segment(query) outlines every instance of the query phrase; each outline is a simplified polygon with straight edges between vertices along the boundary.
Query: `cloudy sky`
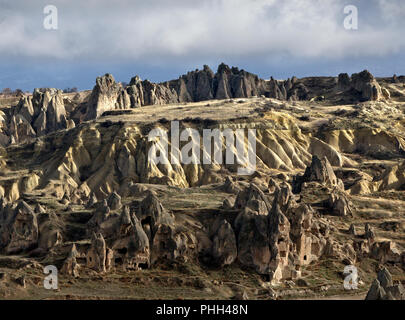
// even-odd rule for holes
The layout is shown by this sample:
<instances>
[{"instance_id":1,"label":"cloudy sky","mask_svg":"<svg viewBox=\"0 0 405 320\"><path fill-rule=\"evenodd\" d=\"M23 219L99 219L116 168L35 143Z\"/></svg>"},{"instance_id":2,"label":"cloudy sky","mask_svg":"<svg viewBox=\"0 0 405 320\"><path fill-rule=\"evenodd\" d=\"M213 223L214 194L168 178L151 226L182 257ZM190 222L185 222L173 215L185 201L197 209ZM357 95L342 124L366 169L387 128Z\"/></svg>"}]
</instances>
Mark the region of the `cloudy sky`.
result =
<instances>
[{"instance_id":1,"label":"cloudy sky","mask_svg":"<svg viewBox=\"0 0 405 320\"><path fill-rule=\"evenodd\" d=\"M91 89L94 85L96 76L109 72L119 81L128 81L135 75L154 81L168 80L207 64L215 70L220 62L238 66L266 78L272 76L279 79L295 76L326 75L336 75L341 72L352 73L367 69L378 76L390 76L394 74L405 74L405 0L150 0L146 1L130 0L88 0L84 1L64 0L0 0L0 87L20 88L31 91L35 87L46 87ZM358 30L348 30L344 28L344 8L348 5L355 5L358 9ZM44 29L44 8L48 5L54 5L58 11L58 30L48 30Z\"/></svg>"}]
</instances>

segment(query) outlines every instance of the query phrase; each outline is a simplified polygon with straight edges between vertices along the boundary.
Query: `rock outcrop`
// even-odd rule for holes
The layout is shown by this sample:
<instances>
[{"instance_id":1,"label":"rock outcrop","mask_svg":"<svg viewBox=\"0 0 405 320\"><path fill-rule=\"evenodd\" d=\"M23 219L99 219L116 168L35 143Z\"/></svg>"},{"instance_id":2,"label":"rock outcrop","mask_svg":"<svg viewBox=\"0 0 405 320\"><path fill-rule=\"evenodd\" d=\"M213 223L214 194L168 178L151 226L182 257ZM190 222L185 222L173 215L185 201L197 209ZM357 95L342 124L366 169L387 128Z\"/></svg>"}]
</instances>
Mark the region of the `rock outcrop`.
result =
<instances>
[{"instance_id":1,"label":"rock outcrop","mask_svg":"<svg viewBox=\"0 0 405 320\"><path fill-rule=\"evenodd\" d=\"M110 269L112 264L113 254L111 249L107 248L104 237L101 233L93 233L91 240L91 246L88 252L86 257L87 261L86 266L98 272L103 273Z\"/></svg>"},{"instance_id":2,"label":"rock outcrop","mask_svg":"<svg viewBox=\"0 0 405 320\"><path fill-rule=\"evenodd\" d=\"M86 120L93 119L100 117L105 111L115 110L118 106L117 101L121 93L126 92L119 83L116 82L114 78L111 74L107 74L101 77L97 77L95 86L93 90L87 105Z\"/></svg>"},{"instance_id":3,"label":"rock outcrop","mask_svg":"<svg viewBox=\"0 0 405 320\"><path fill-rule=\"evenodd\" d=\"M116 210L121 209L122 205L121 200L121 196L119 195L115 192L111 193L107 200L107 204L111 210Z\"/></svg>"},{"instance_id":4,"label":"rock outcrop","mask_svg":"<svg viewBox=\"0 0 405 320\"><path fill-rule=\"evenodd\" d=\"M30 206L25 201L19 201L15 208L14 208L9 205L3 206L3 218L0 222L1 232L1 247L3 247L8 254L19 253L19 252L35 248L38 242L38 227L37 216Z\"/></svg>"},{"instance_id":5,"label":"rock outcrop","mask_svg":"<svg viewBox=\"0 0 405 320\"><path fill-rule=\"evenodd\" d=\"M405 289L401 283L394 284L392 277L388 270L386 268L382 268L377 275L377 279L374 280L366 296L366 300L405 300Z\"/></svg>"},{"instance_id":6,"label":"rock outcrop","mask_svg":"<svg viewBox=\"0 0 405 320\"><path fill-rule=\"evenodd\" d=\"M92 234L94 232L100 232L105 233L106 231L104 230L106 226L105 222L107 221L110 216L110 212L111 210L108 205L106 200L102 201L104 202L98 204L96 211L91 218L87 223L87 228L88 234Z\"/></svg>"},{"instance_id":7,"label":"rock outcrop","mask_svg":"<svg viewBox=\"0 0 405 320\"><path fill-rule=\"evenodd\" d=\"M308 264L322 256L327 242L325 238L328 234L325 230L326 224L313 218L314 212L310 206L296 203L289 184L283 183L280 187L276 186L273 196L273 202L270 206L268 201L256 186L252 184L247 188L239 193L237 202L246 206L239 205L233 208L239 208L240 212L235 220L235 230L237 242L238 261L243 265L253 268L259 273L268 275L272 281L276 283L288 278L299 278L301 275L300 271L301 267ZM252 206L253 201L258 201L262 203L262 207L258 206ZM324 227L321 231L320 222Z\"/></svg>"},{"instance_id":8,"label":"rock outcrop","mask_svg":"<svg viewBox=\"0 0 405 320\"><path fill-rule=\"evenodd\" d=\"M271 256L270 261L270 265L273 281L279 281L288 277L296 278L296 276L292 275L289 266L289 256L292 249L292 243L290 237L290 228L291 226L289 220L281 210L277 202L275 201L271 210L268 215L269 237L269 244Z\"/></svg>"},{"instance_id":9,"label":"rock outcrop","mask_svg":"<svg viewBox=\"0 0 405 320\"><path fill-rule=\"evenodd\" d=\"M303 184L307 182L316 182L321 184L330 188L336 188L339 190L344 190L343 182L337 178L331 165L327 157L320 159L315 155L313 155L311 164L307 167L303 176L295 176L293 183L293 193L300 193L302 188Z\"/></svg>"},{"instance_id":10,"label":"rock outcrop","mask_svg":"<svg viewBox=\"0 0 405 320\"><path fill-rule=\"evenodd\" d=\"M197 240L194 234L186 230L179 229L172 225L164 224L158 224L152 242L152 248L151 263L153 264L161 262L167 263L169 261L186 262L192 259L195 259L197 244Z\"/></svg>"},{"instance_id":11,"label":"rock outcrop","mask_svg":"<svg viewBox=\"0 0 405 320\"><path fill-rule=\"evenodd\" d=\"M75 278L79 277L79 269L80 267L76 259L79 255L77 251L76 246L77 245L73 244L68 256L63 263L61 270L61 273L64 274L75 277Z\"/></svg>"},{"instance_id":12,"label":"rock outcrop","mask_svg":"<svg viewBox=\"0 0 405 320\"><path fill-rule=\"evenodd\" d=\"M358 92L361 96L361 101L374 101L378 100L382 97L382 93L381 88L373 76L369 71L365 70L361 72L352 75L351 80L351 87Z\"/></svg>"},{"instance_id":13,"label":"rock outcrop","mask_svg":"<svg viewBox=\"0 0 405 320\"><path fill-rule=\"evenodd\" d=\"M342 73L338 75L338 89L341 90L346 90L350 89L351 84L351 80L348 74L346 73Z\"/></svg>"},{"instance_id":14,"label":"rock outcrop","mask_svg":"<svg viewBox=\"0 0 405 320\"><path fill-rule=\"evenodd\" d=\"M32 97L22 97L16 107L12 111L9 123L11 140L12 138L15 143L25 142L37 136L41 136L54 131L68 128L75 125L68 121L63 99L62 91L55 89L50 89L35 89L33 93Z\"/></svg>"},{"instance_id":15,"label":"rock outcrop","mask_svg":"<svg viewBox=\"0 0 405 320\"><path fill-rule=\"evenodd\" d=\"M361 102L368 101L375 101L380 100L383 96L383 91L378 83L372 74L369 71L365 70L361 72L353 74L349 79L348 73L339 74L338 79L337 89L343 91L346 96L353 98L353 101L357 101Z\"/></svg>"},{"instance_id":16,"label":"rock outcrop","mask_svg":"<svg viewBox=\"0 0 405 320\"><path fill-rule=\"evenodd\" d=\"M356 264L364 272L370 263L405 268L405 253L403 249L403 198L401 193L405 186L403 155L405 151L401 105L388 102L402 100L403 79L375 79L367 72L349 76L279 80L264 80L251 73L221 64L216 73L206 66L170 82L155 83L135 77L126 86L108 75L98 78L93 91L83 92L77 97L51 89L35 90L33 96L23 95L18 105L4 108L0 112L0 146L0 199L0 250L2 266L19 266L35 262L55 264L65 276L94 275L110 272L121 277L125 270L162 269L189 274L212 268L241 269L260 274L260 290L245 289L249 296L272 296L271 285L284 284L274 290L297 286L312 290L311 276L321 277L324 265ZM195 164L153 163L147 160L153 143L162 152L166 138L150 141L148 134L154 128L168 129L173 118L201 133L206 128L256 130L256 168L252 175L239 175L236 164ZM385 274L377 277L368 298L397 299L403 289ZM194 281L194 276L183 279L169 277L167 284L184 285ZM196 280L195 286L209 293L217 284ZM168 149L175 150L174 138L169 130ZM224 286L216 292L239 291ZM126 109L171 104L160 108ZM188 104L213 99L223 101ZM205 152L200 139L198 151ZM223 160L228 159L228 154L222 153ZM337 280L327 276L326 282ZM364 234L359 228L365 224ZM147 276L139 281L147 283ZM182 148L187 143L181 139Z\"/></svg>"},{"instance_id":17,"label":"rock outcrop","mask_svg":"<svg viewBox=\"0 0 405 320\"><path fill-rule=\"evenodd\" d=\"M234 209L242 209L246 207L259 208L263 208L258 211L266 215L268 210L271 206L267 198L263 192L258 186L253 183L251 183L248 188L246 188L238 192L237 197L234 204Z\"/></svg>"},{"instance_id":18,"label":"rock outcrop","mask_svg":"<svg viewBox=\"0 0 405 320\"><path fill-rule=\"evenodd\" d=\"M225 181L223 185L221 186L221 190L228 193L234 194L238 194L241 189L240 188L235 181L233 181L232 177L228 176Z\"/></svg>"},{"instance_id":19,"label":"rock outcrop","mask_svg":"<svg viewBox=\"0 0 405 320\"><path fill-rule=\"evenodd\" d=\"M237 260L243 265L253 269L260 274L270 275L270 270L269 264L271 257L269 242L268 227L267 216L260 215L256 212L248 208L246 208L240 212L236 219L234 228L237 236L238 255Z\"/></svg>"},{"instance_id":20,"label":"rock outcrop","mask_svg":"<svg viewBox=\"0 0 405 320\"><path fill-rule=\"evenodd\" d=\"M98 118L106 111L135 108L147 105L158 105L188 102L195 102L216 99L248 98L262 96L283 100L306 100L309 96L309 91L303 83L298 83L296 78L283 81L279 81L272 78L268 81L261 79L256 75L222 63L218 67L216 74L205 64L203 69L190 72L176 80L160 83L153 83L147 80L142 80L137 76L133 77L127 87L123 88L121 84L117 83L112 75L108 74L97 78L96 83L86 107L86 120Z\"/></svg>"},{"instance_id":21,"label":"rock outcrop","mask_svg":"<svg viewBox=\"0 0 405 320\"><path fill-rule=\"evenodd\" d=\"M394 264L401 265L401 251L395 242L391 241L376 242L374 238L373 239L369 234L368 239L371 244L372 244L370 250L370 256L374 259L378 261L382 264L389 263ZM367 237L367 232L366 235Z\"/></svg>"},{"instance_id":22,"label":"rock outcrop","mask_svg":"<svg viewBox=\"0 0 405 320\"><path fill-rule=\"evenodd\" d=\"M150 265L150 243L149 239L136 215L130 213L130 209L128 207L124 207L119 220L119 226L114 237L115 239L112 248L114 252L114 259L116 264L120 263L124 269L133 269L137 270L143 268L148 268Z\"/></svg>"},{"instance_id":23,"label":"rock outcrop","mask_svg":"<svg viewBox=\"0 0 405 320\"><path fill-rule=\"evenodd\" d=\"M328 203L328 205L333 214L339 216L343 217L344 216L352 216L353 214L353 206L351 202L345 193L336 189L334 189L329 196Z\"/></svg>"},{"instance_id":24,"label":"rock outcrop","mask_svg":"<svg viewBox=\"0 0 405 320\"><path fill-rule=\"evenodd\" d=\"M214 230L213 231L214 235L212 241L212 256L214 264L221 267L232 264L235 260L237 256L237 245L234 231L230 223L226 220L222 220L214 225Z\"/></svg>"},{"instance_id":25,"label":"rock outcrop","mask_svg":"<svg viewBox=\"0 0 405 320\"><path fill-rule=\"evenodd\" d=\"M337 186L338 181L332 167L329 162L327 158L319 159L315 154L312 158L311 165L307 168L304 174L303 181L308 182L314 181L323 184L331 186Z\"/></svg>"},{"instance_id":26,"label":"rock outcrop","mask_svg":"<svg viewBox=\"0 0 405 320\"><path fill-rule=\"evenodd\" d=\"M152 237L157 231L159 225L173 226L174 222L173 216L165 209L154 193L149 191L146 197L142 201L139 206L139 210L137 212L137 217L145 227L150 230Z\"/></svg>"},{"instance_id":27,"label":"rock outcrop","mask_svg":"<svg viewBox=\"0 0 405 320\"><path fill-rule=\"evenodd\" d=\"M364 238L369 240L374 241L376 236L375 235L374 231L373 230L370 226L369 223L366 223L365 225L365 229Z\"/></svg>"},{"instance_id":28,"label":"rock outcrop","mask_svg":"<svg viewBox=\"0 0 405 320\"><path fill-rule=\"evenodd\" d=\"M0 116L0 145L4 145L29 141L35 138L60 129L71 129L81 122L98 118L105 113L117 110L125 110L150 105L160 105L203 101L215 99L233 99L259 97L266 97L286 101L299 101L303 100L320 101L325 98L324 94L330 94L331 88L329 82L337 83L337 89L342 95L351 97L351 102L372 101L380 100L383 96L387 100L391 99L389 90L383 88L368 70L354 74L350 77L346 74L340 74L337 79L332 77L327 81L316 77L300 79L295 77L286 80L262 79L256 75L222 63L215 73L206 65L200 70L191 71L177 79L160 83L153 83L148 80L142 80L137 76L133 77L128 85L117 82L111 74L106 74L96 79L96 83L90 95L85 99L80 98L74 99L64 97L62 91L54 89L35 89L32 96L22 96L18 104L5 114Z\"/></svg>"},{"instance_id":29,"label":"rock outcrop","mask_svg":"<svg viewBox=\"0 0 405 320\"><path fill-rule=\"evenodd\" d=\"M38 246L41 250L46 252L59 245L63 244L63 223L57 216L54 212L49 212L51 213L45 215L49 218L48 219L39 224L38 231L39 229ZM38 215L38 219L45 216L44 212L39 214Z\"/></svg>"}]
</instances>

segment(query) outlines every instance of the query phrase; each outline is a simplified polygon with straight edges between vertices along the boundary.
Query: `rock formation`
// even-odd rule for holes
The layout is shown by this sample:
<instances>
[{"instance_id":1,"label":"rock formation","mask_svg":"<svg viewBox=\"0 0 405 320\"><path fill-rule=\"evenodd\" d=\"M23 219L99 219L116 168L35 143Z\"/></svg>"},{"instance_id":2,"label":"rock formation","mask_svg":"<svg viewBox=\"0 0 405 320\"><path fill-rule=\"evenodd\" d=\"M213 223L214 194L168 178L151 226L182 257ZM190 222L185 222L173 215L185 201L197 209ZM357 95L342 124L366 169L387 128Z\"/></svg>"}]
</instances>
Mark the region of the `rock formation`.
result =
<instances>
[{"instance_id":1,"label":"rock formation","mask_svg":"<svg viewBox=\"0 0 405 320\"><path fill-rule=\"evenodd\" d=\"M35 90L32 96L24 94L17 105L0 109L0 267L14 274L41 264L54 264L65 277L91 276L89 281L126 281L124 275L146 287L151 279L162 282L161 289L191 286L205 294L214 294L224 298L240 297L267 298L282 295L326 292L329 285L340 281L341 272L334 270L325 277L324 268L355 264L360 270L363 282L368 284L370 267L379 264L395 271L395 279L403 279L400 270L405 268L403 209L405 180L403 157L405 150L403 114L404 77L374 79L367 71L352 76L293 78L286 80L264 80L251 73L221 64L215 73L207 65L169 82L155 83L135 77L126 85L116 82L110 74L97 78L95 89L72 95L49 89ZM202 134L207 129L256 129L256 167L253 175L238 175L237 164L195 164L151 163L148 159L152 144L163 150L165 139L150 141L148 134L154 128L169 129L168 149L177 149L169 128L173 118ZM368 298L397 299L401 296L401 287L386 275L377 277ZM27 272L25 285L34 291L36 272ZM3 286L2 270L0 274L0 294L13 287ZM256 283L249 283L251 272L258 273ZM167 276L143 269L168 271ZM224 281L215 279L219 267ZM320 288L314 279L325 282ZM181 141L179 148L188 142Z\"/></svg>"},{"instance_id":2,"label":"rock formation","mask_svg":"<svg viewBox=\"0 0 405 320\"><path fill-rule=\"evenodd\" d=\"M308 182L317 182L325 186L332 188L337 188L340 190L344 190L343 184L341 180L337 178L331 165L327 157L320 159L315 155L313 155L311 164L307 167L303 176L298 176L294 177L293 186L293 190L295 194L301 192L302 187L303 183Z\"/></svg>"},{"instance_id":3,"label":"rock formation","mask_svg":"<svg viewBox=\"0 0 405 320\"><path fill-rule=\"evenodd\" d=\"M124 88L117 82L111 74L107 74L102 77L98 77L85 111L87 120L98 118L106 111L135 108L147 105L158 105L188 102L196 102L215 99L250 98L256 96L264 96L282 100L306 100L310 94L304 83L298 83L289 79L285 81L277 81L272 78L268 81L261 79L256 75L222 63L215 74L206 64L203 69L190 72L176 80L156 84L146 80L142 80L137 76L132 78L129 85Z\"/></svg>"},{"instance_id":4,"label":"rock formation","mask_svg":"<svg viewBox=\"0 0 405 320\"><path fill-rule=\"evenodd\" d=\"M273 204L269 205L265 196L252 184L238 195L238 203L248 203L245 207L239 206L240 212L235 220L235 231L237 236L238 260L241 264L255 269L259 274L267 274L274 283L279 282L283 279L301 277L300 268L323 255L326 244L325 236L326 232L319 229L318 222L313 219L313 209L307 205L296 203L291 192L291 187L285 183L276 188L273 197ZM249 205L254 201L259 201L263 203L263 209Z\"/></svg>"},{"instance_id":5,"label":"rock formation","mask_svg":"<svg viewBox=\"0 0 405 320\"><path fill-rule=\"evenodd\" d=\"M353 74L349 79L348 73L339 74L338 79L337 89L343 91L346 96L352 97L354 102L357 101L373 101L380 100L383 96L383 91L378 83L372 74L369 71L365 70L361 72Z\"/></svg>"},{"instance_id":6,"label":"rock formation","mask_svg":"<svg viewBox=\"0 0 405 320\"><path fill-rule=\"evenodd\" d=\"M338 75L338 89L341 90L346 90L350 89L351 84L351 80L348 74L346 73L342 73Z\"/></svg>"},{"instance_id":7,"label":"rock formation","mask_svg":"<svg viewBox=\"0 0 405 320\"><path fill-rule=\"evenodd\" d=\"M86 266L98 272L103 273L110 269L112 262L113 255L111 249L107 248L103 235L100 233L93 233L91 240L91 246L86 256L87 262Z\"/></svg>"},{"instance_id":8,"label":"rock formation","mask_svg":"<svg viewBox=\"0 0 405 320\"><path fill-rule=\"evenodd\" d=\"M238 193L240 190L239 186L234 182L232 178L228 176L225 181L223 185L221 186L221 190L223 190L225 192L233 194L238 194Z\"/></svg>"},{"instance_id":9,"label":"rock formation","mask_svg":"<svg viewBox=\"0 0 405 320\"><path fill-rule=\"evenodd\" d=\"M235 260L237 256L237 246L236 241L235 234L231 225L228 221L223 220L216 224L214 234L212 241L212 256L214 264L221 267L232 264Z\"/></svg>"},{"instance_id":10,"label":"rock formation","mask_svg":"<svg viewBox=\"0 0 405 320\"><path fill-rule=\"evenodd\" d=\"M87 108L86 116L86 120L98 118L106 111L113 110L118 106L117 103L118 98L121 92L125 92L120 85L115 80L111 74L107 74L101 77L97 77L95 86L90 97Z\"/></svg>"},{"instance_id":11,"label":"rock formation","mask_svg":"<svg viewBox=\"0 0 405 320\"><path fill-rule=\"evenodd\" d=\"M373 100L373 101L381 99L382 94L381 89L379 85L373 76L369 71L365 70L361 72L352 75L351 80L351 87L358 92L361 96L361 100L366 101Z\"/></svg>"},{"instance_id":12,"label":"rock formation","mask_svg":"<svg viewBox=\"0 0 405 320\"><path fill-rule=\"evenodd\" d=\"M268 200L262 190L259 189L259 187L252 183L251 183L248 188L240 191L237 195L234 206L235 209L241 209L247 206L258 206L263 208L264 212L260 212L267 214L267 210L271 207Z\"/></svg>"},{"instance_id":13,"label":"rock formation","mask_svg":"<svg viewBox=\"0 0 405 320\"><path fill-rule=\"evenodd\" d=\"M108 197L107 202L108 205L111 210L116 210L121 208L122 206L121 200L121 196L119 195L115 192L114 192Z\"/></svg>"},{"instance_id":14,"label":"rock formation","mask_svg":"<svg viewBox=\"0 0 405 320\"><path fill-rule=\"evenodd\" d=\"M378 261L382 264L389 263L394 264L401 265L401 249L397 246L395 242L389 241L375 242L374 238L367 238L372 245L370 249L370 253L371 257Z\"/></svg>"},{"instance_id":15,"label":"rock formation","mask_svg":"<svg viewBox=\"0 0 405 320\"><path fill-rule=\"evenodd\" d=\"M358 236L357 235L356 229L354 224L351 224L349 228L348 233L354 236Z\"/></svg>"},{"instance_id":16,"label":"rock formation","mask_svg":"<svg viewBox=\"0 0 405 320\"><path fill-rule=\"evenodd\" d=\"M38 239L38 227L37 216L29 205L25 201L20 201L14 209L8 205L5 209L5 214L3 220L1 223L1 246L5 247L7 254L17 253L25 250L32 249L37 245Z\"/></svg>"},{"instance_id":17,"label":"rock formation","mask_svg":"<svg viewBox=\"0 0 405 320\"><path fill-rule=\"evenodd\" d=\"M139 206L139 211L137 212L137 216L141 223L149 225L151 232L155 233L159 225L164 224L170 226L174 224L173 217L166 210L155 195L150 191L142 201Z\"/></svg>"},{"instance_id":18,"label":"rock formation","mask_svg":"<svg viewBox=\"0 0 405 320\"><path fill-rule=\"evenodd\" d=\"M156 230L153 237L152 248L151 263L165 262L170 261L179 261L183 263L195 258L197 245L197 239L193 234L185 230L178 230L175 226L163 223L156 225Z\"/></svg>"},{"instance_id":19,"label":"rock formation","mask_svg":"<svg viewBox=\"0 0 405 320\"><path fill-rule=\"evenodd\" d=\"M114 252L114 259L117 263L119 260L124 269L134 269L136 270L142 267L147 269L150 265L150 243L148 237L136 215L130 214L130 210L128 207L124 207L119 220L118 228L114 237L115 239L112 248Z\"/></svg>"},{"instance_id":20,"label":"rock formation","mask_svg":"<svg viewBox=\"0 0 405 320\"><path fill-rule=\"evenodd\" d=\"M82 121L96 119L106 112L117 110L125 110L150 105L158 105L204 101L214 99L230 99L260 97L266 97L286 101L318 100L330 91L330 85L323 83L323 79L313 78L278 80L271 78L267 80L261 79L256 75L222 63L215 74L206 64L202 70L196 70L183 75L179 79L158 83L153 83L147 80L142 80L137 76L133 77L128 85L124 86L116 81L110 73L96 79L96 83L90 95L85 99L80 98L74 99L64 97L62 91L54 89L35 89L32 96L22 96L17 106L13 107L10 112L1 117L6 125L0 131L0 145L30 141L35 138L60 129L70 129ZM369 71L365 70L350 77L346 74L340 74L334 81L337 85L337 90L345 96L350 96L352 102L373 101L379 100L383 97L387 100L391 100L390 91L382 87Z\"/></svg>"},{"instance_id":21,"label":"rock formation","mask_svg":"<svg viewBox=\"0 0 405 320\"><path fill-rule=\"evenodd\" d=\"M332 186L336 186L338 183L337 179L332 167L329 162L327 158L319 159L315 154L312 158L312 162L310 166L306 170L304 174L303 181L308 182L313 181Z\"/></svg>"},{"instance_id":22,"label":"rock formation","mask_svg":"<svg viewBox=\"0 0 405 320\"><path fill-rule=\"evenodd\" d=\"M344 216L353 215L353 212L352 205L348 198L346 194L342 192L340 192L336 189L334 189L332 193L330 195L328 200L329 208L331 209L333 214L339 216Z\"/></svg>"},{"instance_id":23,"label":"rock formation","mask_svg":"<svg viewBox=\"0 0 405 320\"><path fill-rule=\"evenodd\" d=\"M94 232L99 232L103 229L104 223L108 220L110 212L110 209L107 203L107 200L104 200L96 209L96 211L91 218L87 223L88 231L91 235Z\"/></svg>"},{"instance_id":24,"label":"rock formation","mask_svg":"<svg viewBox=\"0 0 405 320\"><path fill-rule=\"evenodd\" d=\"M270 272L269 264L271 256L269 245L269 241L267 216L261 215L247 208L241 211L235 221L235 231L237 235L238 259L239 263L253 269L260 274L269 274Z\"/></svg>"},{"instance_id":25,"label":"rock formation","mask_svg":"<svg viewBox=\"0 0 405 320\"><path fill-rule=\"evenodd\" d=\"M10 135L16 143L26 142L37 136L41 136L54 131L74 126L72 123L67 121L67 115L64 104L62 93L62 91L55 89L35 89L33 93L32 97L22 97L19 103L12 111L9 123L10 131Z\"/></svg>"},{"instance_id":26,"label":"rock formation","mask_svg":"<svg viewBox=\"0 0 405 320\"><path fill-rule=\"evenodd\" d=\"M61 269L61 273L64 274L75 277L75 278L79 277L79 265L77 262L76 258L79 255L77 251L76 246L77 245L73 244L68 256L65 260L63 264Z\"/></svg>"},{"instance_id":27,"label":"rock formation","mask_svg":"<svg viewBox=\"0 0 405 320\"><path fill-rule=\"evenodd\" d=\"M38 243L38 247L44 251L48 251L55 247L63 243L62 229L63 231L63 222L58 218L54 212L50 212L48 215L47 213L48 219L40 224L38 228L39 232ZM37 219L41 218L41 214L39 214Z\"/></svg>"},{"instance_id":28,"label":"rock formation","mask_svg":"<svg viewBox=\"0 0 405 320\"><path fill-rule=\"evenodd\" d=\"M369 223L366 223L365 226L365 233L364 235L365 239L368 239L373 241L375 238L375 234L371 227L370 227Z\"/></svg>"},{"instance_id":29,"label":"rock formation","mask_svg":"<svg viewBox=\"0 0 405 320\"><path fill-rule=\"evenodd\" d=\"M269 235L269 241L271 257L270 260L270 266L272 274L272 279L279 281L284 278L292 277L294 278L297 276L291 274L292 269L289 269L289 256L292 249L292 245L290 237L290 222L281 210L277 202L275 201L271 210L268 215Z\"/></svg>"},{"instance_id":30,"label":"rock formation","mask_svg":"<svg viewBox=\"0 0 405 320\"><path fill-rule=\"evenodd\" d=\"M401 283L395 284L393 283L392 276L386 268L382 268L378 273L377 277L372 284L366 296L366 300L405 300L405 289Z\"/></svg>"}]
</instances>

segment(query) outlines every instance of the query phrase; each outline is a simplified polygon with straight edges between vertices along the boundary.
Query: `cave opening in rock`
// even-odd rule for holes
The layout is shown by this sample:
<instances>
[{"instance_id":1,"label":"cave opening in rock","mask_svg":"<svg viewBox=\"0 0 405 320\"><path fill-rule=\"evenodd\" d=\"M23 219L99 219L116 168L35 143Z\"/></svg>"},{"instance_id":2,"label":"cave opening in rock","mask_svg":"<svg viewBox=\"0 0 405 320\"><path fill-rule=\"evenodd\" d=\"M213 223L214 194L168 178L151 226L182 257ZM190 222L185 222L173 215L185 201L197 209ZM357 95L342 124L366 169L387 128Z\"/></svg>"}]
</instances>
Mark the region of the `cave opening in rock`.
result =
<instances>
[{"instance_id":1,"label":"cave opening in rock","mask_svg":"<svg viewBox=\"0 0 405 320\"><path fill-rule=\"evenodd\" d=\"M148 267L149 267L147 263L141 263L138 265L139 269L144 270L144 269L148 269Z\"/></svg>"},{"instance_id":2,"label":"cave opening in rock","mask_svg":"<svg viewBox=\"0 0 405 320\"><path fill-rule=\"evenodd\" d=\"M271 280L271 278L269 274L262 274L261 277L264 282L270 282Z\"/></svg>"}]
</instances>

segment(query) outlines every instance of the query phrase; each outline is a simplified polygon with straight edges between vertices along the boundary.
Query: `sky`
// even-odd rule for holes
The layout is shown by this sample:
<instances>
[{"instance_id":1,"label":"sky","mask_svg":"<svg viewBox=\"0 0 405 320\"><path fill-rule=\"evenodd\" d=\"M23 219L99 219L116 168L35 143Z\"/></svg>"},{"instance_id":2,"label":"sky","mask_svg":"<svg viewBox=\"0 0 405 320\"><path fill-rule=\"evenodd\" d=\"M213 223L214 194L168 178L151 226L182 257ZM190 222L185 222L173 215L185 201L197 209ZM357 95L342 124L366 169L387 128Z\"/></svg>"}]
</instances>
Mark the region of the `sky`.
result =
<instances>
[{"instance_id":1,"label":"sky","mask_svg":"<svg viewBox=\"0 0 405 320\"><path fill-rule=\"evenodd\" d=\"M0 90L6 87L31 91L37 87L45 87L90 89L94 86L96 77L111 72L117 81L129 82L134 75L156 82L174 79L187 72L208 65L215 71L221 62L253 72L265 79L271 78L284 79L294 76L335 76L342 72L353 73L368 69L376 76L388 76L405 74L405 0L147 0L88 0L84 1L68 0L0 0ZM349 5L356 6L358 14L358 28L349 30L343 25L349 14L343 10ZM44 28L44 20L49 21L49 10L44 14L44 8L52 4L57 10L57 30Z\"/></svg>"}]
</instances>

